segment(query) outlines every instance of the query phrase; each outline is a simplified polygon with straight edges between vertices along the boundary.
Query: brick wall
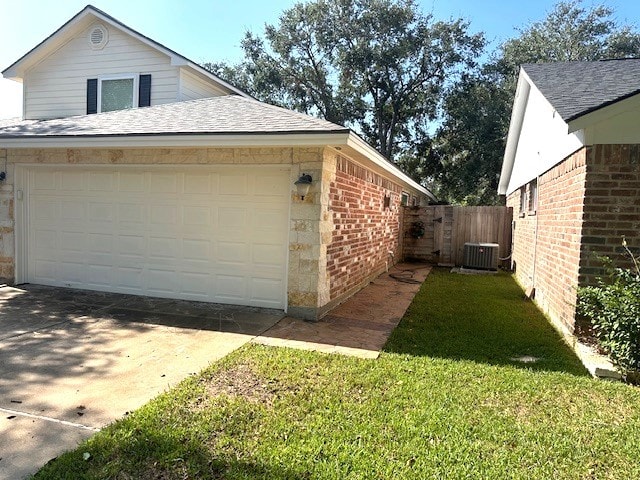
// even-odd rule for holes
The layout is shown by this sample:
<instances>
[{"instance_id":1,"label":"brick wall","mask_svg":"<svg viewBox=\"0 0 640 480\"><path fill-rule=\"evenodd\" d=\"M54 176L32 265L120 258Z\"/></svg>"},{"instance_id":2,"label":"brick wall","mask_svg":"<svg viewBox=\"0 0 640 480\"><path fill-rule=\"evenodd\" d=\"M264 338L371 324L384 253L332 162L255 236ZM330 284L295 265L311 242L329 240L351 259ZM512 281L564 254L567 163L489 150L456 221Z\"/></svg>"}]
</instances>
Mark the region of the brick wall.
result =
<instances>
[{"instance_id":1,"label":"brick wall","mask_svg":"<svg viewBox=\"0 0 640 480\"><path fill-rule=\"evenodd\" d=\"M399 254L400 201L401 187L343 157L337 157L335 180L331 183L329 193L329 205L334 227L331 241L327 248L327 268L329 279L331 301L348 294L385 268L390 259L390 251L396 258ZM390 197L389 208L384 207L385 195Z\"/></svg>"},{"instance_id":2,"label":"brick wall","mask_svg":"<svg viewBox=\"0 0 640 480\"><path fill-rule=\"evenodd\" d=\"M585 187L586 163L592 149L583 148L567 158L538 178L538 203L535 212L520 212L520 199L521 191L517 190L508 197L507 204L514 208L515 227L514 231L512 259L517 278L527 293L533 295L536 302L558 327L567 332L573 332L575 311L576 291L580 261L580 245Z\"/></svg>"},{"instance_id":3,"label":"brick wall","mask_svg":"<svg viewBox=\"0 0 640 480\"><path fill-rule=\"evenodd\" d=\"M631 266L630 258L625 254L621 244L624 235L629 247L636 255L640 254L640 145L595 145L592 150L586 180L586 198L585 202L580 275L580 284L593 284L597 275L601 273L601 263L595 255L605 255L610 257L620 266Z\"/></svg>"}]
</instances>

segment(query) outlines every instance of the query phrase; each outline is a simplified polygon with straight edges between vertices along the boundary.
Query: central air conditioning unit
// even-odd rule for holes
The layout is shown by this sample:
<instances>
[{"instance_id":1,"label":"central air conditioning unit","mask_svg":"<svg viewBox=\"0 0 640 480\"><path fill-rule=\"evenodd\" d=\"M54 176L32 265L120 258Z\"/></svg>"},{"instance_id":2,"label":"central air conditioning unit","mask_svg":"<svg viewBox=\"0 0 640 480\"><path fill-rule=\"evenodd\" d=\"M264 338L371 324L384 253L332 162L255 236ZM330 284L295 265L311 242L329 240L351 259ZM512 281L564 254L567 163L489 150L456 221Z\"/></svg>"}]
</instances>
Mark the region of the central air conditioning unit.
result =
<instances>
[{"instance_id":1,"label":"central air conditioning unit","mask_svg":"<svg viewBox=\"0 0 640 480\"><path fill-rule=\"evenodd\" d=\"M499 244L493 243L465 243L464 247L463 268L489 270L498 270L499 250Z\"/></svg>"}]
</instances>

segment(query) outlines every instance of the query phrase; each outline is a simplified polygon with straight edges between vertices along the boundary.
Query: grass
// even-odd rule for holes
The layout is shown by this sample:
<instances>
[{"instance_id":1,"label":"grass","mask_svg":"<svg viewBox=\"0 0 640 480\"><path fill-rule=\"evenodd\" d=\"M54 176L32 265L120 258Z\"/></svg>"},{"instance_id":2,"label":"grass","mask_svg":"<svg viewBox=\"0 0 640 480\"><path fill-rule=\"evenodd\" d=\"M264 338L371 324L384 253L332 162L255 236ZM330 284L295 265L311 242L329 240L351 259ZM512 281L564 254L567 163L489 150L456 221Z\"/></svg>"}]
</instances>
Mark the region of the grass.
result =
<instances>
[{"instance_id":1,"label":"grass","mask_svg":"<svg viewBox=\"0 0 640 480\"><path fill-rule=\"evenodd\" d=\"M640 390L631 386L591 380L538 311L527 301L509 276L481 277L459 276L437 271L430 275L379 360L368 360L254 345L243 348L91 438L86 443L45 466L35 478L104 479L410 479L427 478L450 479L617 479L640 478ZM541 360L527 365L511 359L525 354Z\"/></svg>"}]
</instances>

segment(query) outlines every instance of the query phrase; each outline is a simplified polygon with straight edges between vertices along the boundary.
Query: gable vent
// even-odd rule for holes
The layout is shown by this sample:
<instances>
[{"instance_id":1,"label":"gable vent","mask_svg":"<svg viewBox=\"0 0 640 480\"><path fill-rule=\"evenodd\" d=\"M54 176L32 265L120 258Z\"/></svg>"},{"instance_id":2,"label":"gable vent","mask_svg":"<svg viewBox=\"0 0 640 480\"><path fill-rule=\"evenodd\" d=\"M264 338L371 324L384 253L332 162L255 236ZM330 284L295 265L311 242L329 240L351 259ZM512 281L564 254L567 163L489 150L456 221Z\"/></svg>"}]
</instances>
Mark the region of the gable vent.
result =
<instances>
[{"instance_id":1,"label":"gable vent","mask_svg":"<svg viewBox=\"0 0 640 480\"><path fill-rule=\"evenodd\" d=\"M89 43L92 49L96 50L104 48L108 40L108 33L105 27L101 25L94 25L89 31Z\"/></svg>"}]
</instances>

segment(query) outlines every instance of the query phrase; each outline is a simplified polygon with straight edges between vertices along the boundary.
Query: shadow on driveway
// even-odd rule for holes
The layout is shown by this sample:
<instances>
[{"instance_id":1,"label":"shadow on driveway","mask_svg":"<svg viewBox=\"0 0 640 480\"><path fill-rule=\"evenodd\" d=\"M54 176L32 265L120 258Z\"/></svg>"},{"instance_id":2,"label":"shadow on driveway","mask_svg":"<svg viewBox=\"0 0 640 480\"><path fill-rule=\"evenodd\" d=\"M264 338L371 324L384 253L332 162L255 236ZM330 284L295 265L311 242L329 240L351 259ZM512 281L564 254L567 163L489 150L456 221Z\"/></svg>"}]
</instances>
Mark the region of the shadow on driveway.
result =
<instances>
[{"instance_id":1,"label":"shadow on driveway","mask_svg":"<svg viewBox=\"0 0 640 480\"><path fill-rule=\"evenodd\" d=\"M19 478L33 472L53 456L71 448L98 429L141 405L187 376L200 371L210 363L226 355L276 323L284 316L283 311L142 297L27 285L20 288L0 287L0 453L0 478Z\"/></svg>"}]
</instances>

